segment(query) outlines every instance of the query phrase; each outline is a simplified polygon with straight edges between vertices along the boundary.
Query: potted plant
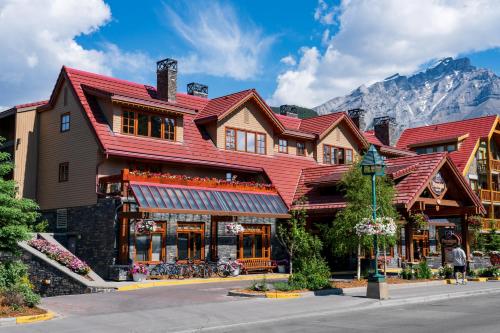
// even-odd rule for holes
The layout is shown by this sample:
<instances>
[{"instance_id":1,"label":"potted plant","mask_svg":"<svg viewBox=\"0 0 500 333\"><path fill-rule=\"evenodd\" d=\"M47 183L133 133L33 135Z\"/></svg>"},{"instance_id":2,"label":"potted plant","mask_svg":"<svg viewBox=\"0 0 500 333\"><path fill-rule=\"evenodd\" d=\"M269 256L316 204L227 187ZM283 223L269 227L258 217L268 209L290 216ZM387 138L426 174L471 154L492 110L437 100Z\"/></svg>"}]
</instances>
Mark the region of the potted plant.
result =
<instances>
[{"instance_id":1,"label":"potted plant","mask_svg":"<svg viewBox=\"0 0 500 333\"><path fill-rule=\"evenodd\" d=\"M289 263L287 259L281 259L283 260L278 260L276 263L278 271L278 273L286 273L287 269L287 267Z\"/></svg>"},{"instance_id":2,"label":"potted plant","mask_svg":"<svg viewBox=\"0 0 500 333\"><path fill-rule=\"evenodd\" d=\"M145 280L148 273L148 270L146 266L142 264L133 264L129 271L132 276L134 282L140 282Z\"/></svg>"}]
</instances>

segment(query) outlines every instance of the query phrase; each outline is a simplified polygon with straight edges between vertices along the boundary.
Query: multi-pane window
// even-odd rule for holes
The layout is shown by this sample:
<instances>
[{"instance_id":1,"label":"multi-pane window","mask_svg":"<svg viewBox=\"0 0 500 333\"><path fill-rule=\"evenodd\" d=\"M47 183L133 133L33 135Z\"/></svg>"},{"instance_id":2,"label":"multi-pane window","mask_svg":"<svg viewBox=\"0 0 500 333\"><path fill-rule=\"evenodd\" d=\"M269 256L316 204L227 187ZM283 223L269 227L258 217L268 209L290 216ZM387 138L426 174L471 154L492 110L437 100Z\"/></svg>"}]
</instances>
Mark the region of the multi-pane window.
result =
<instances>
[{"instance_id":1,"label":"multi-pane window","mask_svg":"<svg viewBox=\"0 0 500 333\"><path fill-rule=\"evenodd\" d=\"M70 113L64 113L66 114L62 114L60 120L60 132L64 132L69 131L70 127Z\"/></svg>"},{"instance_id":2,"label":"multi-pane window","mask_svg":"<svg viewBox=\"0 0 500 333\"><path fill-rule=\"evenodd\" d=\"M237 250L239 259L250 258L270 258L270 225L244 225L244 230L238 237L238 246Z\"/></svg>"},{"instance_id":3,"label":"multi-pane window","mask_svg":"<svg viewBox=\"0 0 500 333\"><path fill-rule=\"evenodd\" d=\"M417 154L426 154L438 152L452 152L457 150L457 144L454 143L452 144L438 145L426 147L420 147L415 150Z\"/></svg>"},{"instance_id":4,"label":"multi-pane window","mask_svg":"<svg viewBox=\"0 0 500 333\"><path fill-rule=\"evenodd\" d=\"M226 128L226 150L235 150L235 130L233 129Z\"/></svg>"},{"instance_id":5,"label":"multi-pane window","mask_svg":"<svg viewBox=\"0 0 500 333\"><path fill-rule=\"evenodd\" d=\"M167 117L156 115L152 115L126 110L124 110L122 116L122 133L165 139L175 141L175 118Z\"/></svg>"},{"instance_id":6,"label":"multi-pane window","mask_svg":"<svg viewBox=\"0 0 500 333\"><path fill-rule=\"evenodd\" d=\"M130 231L135 233L135 261L142 262L159 262L163 260L164 255L163 250L165 243L165 232L166 230L165 223L159 222L155 222L154 230L151 232L137 234L135 229ZM134 225L131 225L132 228Z\"/></svg>"},{"instance_id":7,"label":"multi-pane window","mask_svg":"<svg viewBox=\"0 0 500 333\"><path fill-rule=\"evenodd\" d=\"M65 182L69 180L69 162L59 163L59 174L58 176L59 182Z\"/></svg>"},{"instance_id":8,"label":"multi-pane window","mask_svg":"<svg viewBox=\"0 0 500 333\"><path fill-rule=\"evenodd\" d=\"M201 223L179 223L177 229L177 256L178 260L204 260L204 225Z\"/></svg>"},{"instance_id":9,"label":"multi-pane window","mask_svg":"<svg viewBox=\"0 0 500 333\"><path fill-rule=\"evenodd\" d=\"M257 153L260 154L265 154L266 152L266 138L264 134L257 134Z\"/></svg>"},{"instance_id":10,"label":"multi-pane window","mask_svg":"<svg viewBox=\"0 0 500 333\"><path fill-rule=\"evenodd\" d=\"M266 153L265 147L266 143L265 134L249 131L242 130L238 129L226 128L226 135L225 139L226 143L226 150L234 150L253 153L264 154Z\"/></svg>"},{"instance_id":11,"label":"multi-pane window","mask_svg":"<svg viewBox=\"0 0 500 333\"><path fill-rule=\"evenodd\" d=\"M351 149L345 148L336 147L324 144L323 147L323 163L328 164L352 164L353 160L353 152Z\"/></svg>"},{"instance_id":12,"label":"multi-pane window","mask_svg":"<svg viewBox=\"0 0 500 333\"><path fill-rule=\"evenodd\" d=\"M305 143L300 141L298 141L296 145L297 155L301 156L305 156Z\"/></svg>"},{"instance_id":13,"label":"multi-pane window","mask_svg":"<svg viewBox=\"0 0 500 333\"><path fill-rule=\"evenodd\" d=\"M282 153L288 153L288 141L285 139L280 138L279 140L279 144L278 151Z\"/></svg>"}]
</instances>

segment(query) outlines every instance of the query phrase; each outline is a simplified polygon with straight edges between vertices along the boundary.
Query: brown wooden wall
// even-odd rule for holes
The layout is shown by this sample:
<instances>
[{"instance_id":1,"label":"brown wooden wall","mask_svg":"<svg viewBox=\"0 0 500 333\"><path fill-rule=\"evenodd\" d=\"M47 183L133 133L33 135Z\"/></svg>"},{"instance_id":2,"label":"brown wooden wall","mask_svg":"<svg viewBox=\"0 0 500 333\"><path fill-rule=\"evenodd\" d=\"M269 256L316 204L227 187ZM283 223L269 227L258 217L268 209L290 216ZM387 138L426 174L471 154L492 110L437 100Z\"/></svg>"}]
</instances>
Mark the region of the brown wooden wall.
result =
<instances>
[{"instance_id":1,"label":"brown wooden wall","mask_svg":"<svg viewBox=\"0 0 500 333\"><path fill-rule=\"evenodd\" d=\"M14 163L15 167L14 172L14 179L18 185L18 195L25 198L36 199L36 187L37 165L37 145L38 141L37 122L37 113L35 108L30 109L25 111L18 111L16 115L16 131L15 129L16 139L14 143L14 147L15 151L14 156ZM20 142L17 146L16 142Z\"/></svg>"}]
</instances>

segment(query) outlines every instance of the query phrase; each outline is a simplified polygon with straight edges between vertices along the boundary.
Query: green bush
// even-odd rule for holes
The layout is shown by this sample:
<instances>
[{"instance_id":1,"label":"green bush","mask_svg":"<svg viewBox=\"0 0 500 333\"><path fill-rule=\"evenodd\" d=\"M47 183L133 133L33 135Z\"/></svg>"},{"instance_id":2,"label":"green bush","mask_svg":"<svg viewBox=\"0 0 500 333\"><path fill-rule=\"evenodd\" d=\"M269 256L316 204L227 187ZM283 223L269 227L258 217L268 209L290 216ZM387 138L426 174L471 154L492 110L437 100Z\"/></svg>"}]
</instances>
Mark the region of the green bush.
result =
<instances>
[{"instance_id":1,"label":"green bush","mask_svg":"<svg viewBox=\"0 0 500 333\"><path fill-rule=\"evenodd\" d=\"M287 292L285 291L290 291L294 290L293 286L288 283L289 282L285 282L279 281L281 282L277 282L273 283L273 285L274 289L278 291L282 291Z\"/></svg>"},{"instance_id":2,"label":"green bush","mask_svg":"<svg viewBox=\"0 0 500 333\"><path fill-rule=\"evenodd\" d=\"M445 265L444 267L440 267L438 272L438 276L441 278L447 279L452 278L454 273L453 271L453 267L452 267L449 265Z\"/></svg>"},{"instance_id":3,"label":"green bush","mask_svg":"<svg viewBox=\"0 0 500 333\"><path fill-rule=\"evenodd\" d=\"M14 308L18 308L24 305L32 307L40 303L40 296L33 291L33 288L28 278L26 265L18 261L11 261L0 264L0 293L3 299L2 303L5 305L10 306Z\"/></svg>"},{"instance_id":4,"label":"green bush","mask_svg":"<svg viewBox=\"0 0 500 333\"><path fill-rule=\"evenodd\" d=\"M409 280L412 278L412 273L413 273L412 269L408 266L404 267L400 273L401 278Z\"/></svg>"},{"instance_id":5,"label":"green bush","mask_svg":"<svg viewBox=\"0 0 500 333\"><path fill-rule=\"evenodd\" d=\"M417 266L415 270L416 270L416 278L419 279L431 279L433 275L432 272L431 268L428 265L426 261L421 261Z\"/></svg>"},{"instance_id":6,"label":"green bush","mask_svg":"<svg viewBox=\"0 0 500 333\"><path fill-rule=\"evenodd\" d=\"M488 268L479 269L478 271L478 275L481 277L500 277L500 269L497 267L486 267Z\"/></svg>"},{"instance_id":7,"label":"green bush","mask_svg":"<svg viewBox=\"0 0 500 333\"><path fill-rule=\"evenodd\" d=\"M329 268L326 262L320 257L313 257L308 260L302 260L295 274L291 275L289 279L289 284L295 289L302 289L317 290L326 288L330 286L329 280L331 275Z\"/></svg>"}]
</instances>

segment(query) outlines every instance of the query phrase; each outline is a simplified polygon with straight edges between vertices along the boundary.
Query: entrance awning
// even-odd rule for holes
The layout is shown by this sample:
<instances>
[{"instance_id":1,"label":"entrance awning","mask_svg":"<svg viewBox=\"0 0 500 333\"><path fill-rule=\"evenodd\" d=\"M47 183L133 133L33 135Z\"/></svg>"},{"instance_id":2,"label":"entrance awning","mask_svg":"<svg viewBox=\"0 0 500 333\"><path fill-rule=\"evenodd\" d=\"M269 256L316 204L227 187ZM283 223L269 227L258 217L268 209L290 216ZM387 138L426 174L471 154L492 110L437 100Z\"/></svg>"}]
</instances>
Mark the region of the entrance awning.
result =
<instances>
[{"instance_id":1,"label":"entrance awning","mask_svg":"<svg viewBox=\"0 0 500 333\"><path fill-rule=\"evenodd\" d=\"M288 218L289 216L287 207L281 198L277 193L268 193L248 191L242 191L177 185L135 182L130 182L131 189L141 212L178 213L204 214L217 215L242 216L270 217L275 218Z\"/></svg>"}]
</instances>

